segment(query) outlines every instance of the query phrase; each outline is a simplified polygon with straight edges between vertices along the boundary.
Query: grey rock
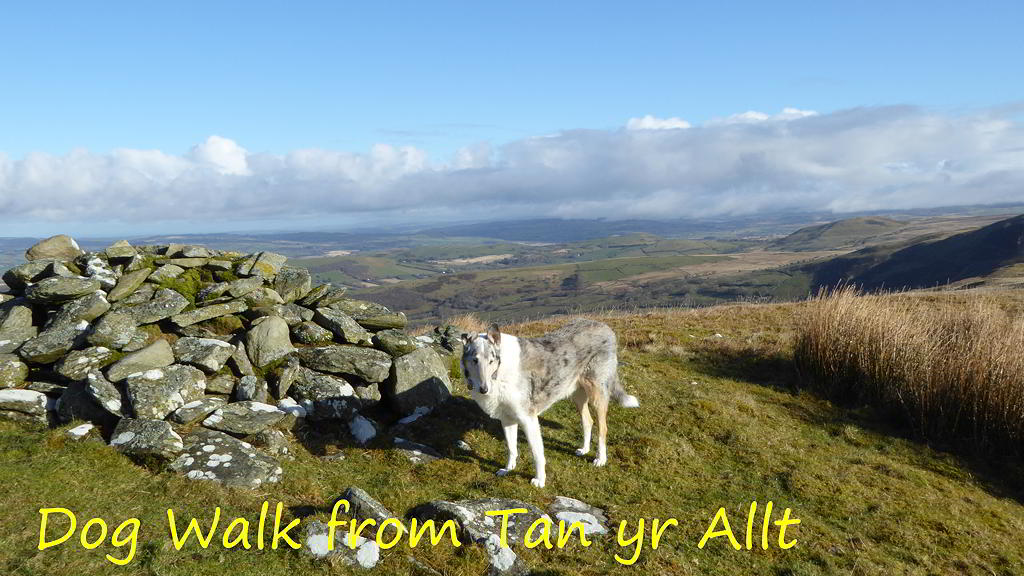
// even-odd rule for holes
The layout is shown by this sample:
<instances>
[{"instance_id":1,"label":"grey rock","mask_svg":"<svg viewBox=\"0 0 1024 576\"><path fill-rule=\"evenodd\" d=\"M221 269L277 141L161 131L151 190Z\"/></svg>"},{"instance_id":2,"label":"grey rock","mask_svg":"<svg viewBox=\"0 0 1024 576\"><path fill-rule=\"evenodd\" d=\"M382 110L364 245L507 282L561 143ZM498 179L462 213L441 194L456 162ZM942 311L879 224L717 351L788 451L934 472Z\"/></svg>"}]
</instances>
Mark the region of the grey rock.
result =
<instances>
[{"instance_id":1,"label":"grey rock","mask_svg":"<svg viewBox=\"0 0 1024 576\"><path fill-rule=\"evenodd\" d=\"M546 516L540 509L528 503L513 499L495 498L481 498L477 499L454 501L436 500L417 506L407 513L407 518L416 518L422 521L433 519L438 526L445 521L452 520L457 524L459 539L463 542L471 542L484 545L491 536L500 537L501 518L487 515L488 511L522 508L527 509L526 513L514 514L509 517L508 528L508 542L522 542L526 531L536 520Z\"/></svg>"},{"instance_id":2,"label":"grey rock","mask_svg":"<svg viewBox=\"0 0 1024 576\"><path fill-rule=\"evenodd\" d=\"M60 259L39 259L16 266L5 272L2 277L4 283L14 290L24 290L28 284L37 282L43 279L54 276L61 276L68 277L75 276Z\"/></svg>"},{"instance_id":3,"label":"grey rock","mask_svg":"<svg viewBox=\"0 0 1024 576\"><path fill-rule=\"evenodd\" d=\"M261 287L245 295L242 299L248 304L250 308L260 308L277 306L285 302L276 291L270 288L265 287Z\"/></svg>"},{"instance_id":4,"label":"grey rock","mask_svg":"<svg viewBox=\"0 0 1024 576\"><path fill-rule=\"evenodd\" d=\"M64 304L46 326L75 325L83 321L91 322L106 313L110 308L110 304L102 291L97 291Z\"/></svg>"},{"instance_id":5,"label":"grey rock","mask_svg":"<svg viewBox=\"0 0 1024 576\"><path fill-rule=\"evenodd\" d=\"M288 393L304 407L309 415L319 419L328 419L335 418L346 419L351 416L360 408L361 404L350 384L341 378L319 373L304 367L300 367L297 372L297 376Z\"/></svg>"},{"instance_id":6,"label":"grey rock","mask_svg":"<svg viewBox=\"0 0 1024 576\"><path fill-rule=\"evenodd\" d=\"M561 496L557 496L549 507L548 512L555 522L564 521L568 525L578 521L584 525L584 534L588 537L608 533L608 520L603 510L576 499Z\"/></svg>"},{"instance_id":7,"label":"grey rock","mask_svg":"<svg viewBox=\"0 0 1024 576\"><path fill-rule=\"evenodd\" d=\"M183 327L187 326L222 316L244 312L248 307L246 303L240 300L234 300L234 301L206 306L173 316L171 319L177 326Z\"/></svg>"},{"instance_id":8,"label":"grey rock","mask_svg":"<svg viewBox=\"0 0 1024 576\"><path fill-rule=\"evenodd\" d=\"M99 430L93 423L84 423L69 429L65 431L65 437L73 441L80 441L99 436Z\"/></svg>"},{"instance_id":9,"label":"grey rock","mask_svg":"<svg viewBox=\"0 0 1024 576\"><path fill-rule=\"evenodd\" d=\"M395 359L388 378L382 387L382 392L396 411L404 415L412 414L418 407L432 408L448 400L451 395L451 384L447 365L436 352L429 348L421 348Z\"/></svg>"},{"instance_id":10,"label":"grey rock","mask_svg":"<svg viewBox=\"0 0 1024 576\"><path fill-rule=\"evenodd\" d=\"M242 339L232 340L236 347L236 350L231 358L231 362L234 366L238 374L243 376L250 375L255 375L254 369L249 359L248 352Z\"/></svg>"},{"instance_id":11,"label":"grey rock","mask_svg":"<svg viewBox=\"0 0 1024 576\"><path fill-rule=\"evenodd\" d=\"M287 415L275 406L255 401L241 401L228 404L215 411L202 421L202 425L208 428L233 434L244 435L255 434L273 426L282 420Z\"/></svg>"},{"instance_id":12,"label":"grey rock","mask_svg":"<svg viewBox=\"0 0 1024 576\"><path fill-rule=\"evenodd\" d=\"M0 391L0 410L16 411L32 415L41 416L46 414L48 403L48 399L46 395L36 391L20 389L4 389Z\"/></svg>"},{"instance_id":13,"label":"grey rock","mask_svg":"<svg viewBox=\"0 0 1024 576\"><path fill-rule=\"evenodd\" d=\"M96 404L114 416L120 417L124 416L123 407L124 404L121 391L104 377L102 373L97 370L89 372L85 379L85 393L94 400Z\"/></svg>"},{"instance_id":14,"label":"grey rock","mask_svg":"<svg viewBox=\"0 0 1024 576\"><path fill-rule=\"evenodd\" d=\"M258 367L263 367L293 352L294 348L290 341L288 324L282 319L274 316L269 316L263 318L246 333L246 349L253 364Z\"/></svg>"},{"instance_id":15,"label":"grey rock","mask_svg":"<svg viewBox=\"0 0 1024 576\"><path fill-rule=\"evenodd\" d=\"M147 283L138 288L135 292L127 296L113 305L112 308L117 309L145 303L151 301L156 293L158 287Z\"/></svg>"},{"instance_id":16,"label":"grey rock","mask_svg":"<svg viewBox=\"0 0 1024 576\"><path fill-rule=\"evenodd\" d=\"M18 350L22 344L38 335L38 329L32 325L26 328L16 328L0 331L0 353L6 354L14 352Z\"/></svg>"},{"instance_id":17,"label":"grey rock","mask_svg":"<svg viewBox=\"0 0 1024 576\"><path fill-rule=\"evenodd\" d=\"M209 258L214 254L208 249L206 247L194 245L189 245L182 248L180 252L180 256L186 258Z\"/></svg>"},{"instance_id":18,"label":"grey rock","mask_svg":"<svg viewBox=\"0 0 1024 576\"><path fill-rule=\"evenodd\" d=\"M101 289L101 285L98 280L86 278L53 276L55 277L46 278L26 288L25 296L30 302L37 303L49 304L69 301L89 294Z\"/></svg>"},{"instance_id":19,"label":"grey rock","mask_svg":"<svg viewBox=\"0 0 1024 576\"><path fill-rule=\"evenodd\" d=\"M182 439L172 428L167 421L158 420L123 418L118 423L111 437L110 445L122 453L143 464L159 464L172 460L180 454L184 448Z\"/></svg>"},{"instance_id":20,"label":"grey rock","mask_svg":"<svg viewBox=\"0 0 1024 576\"><path fill-rule=\"evenodd\" d=\"M130 375L148 370L166 367L174 363L174 355L170 345L165 339L159 339L151 344L135 352L128 354L109 367L106 374L109 379L114 382L119 382L125 379Z\"/></svg>"},{"instance_id":21,"label":"grey rock","mask_svg":"<svg viewBox=\"0 0 1024 576\"><path fill-rule=\"evenodd\" d=\"M203 288L197 293L196 298L197 304L205 303L218 298L225 294L229 287L229 283L225 282L219 282L207 286Z\"/></svg>"},{"instance_id":22,"label":"grey rock","mask_svg":"<svg viewBox=\"0 0 1024 576\"><path fill-rule=\"evenodd\" d=\"M226 271L231 270L232 266L231 262L227 260L211 259L206 266L208 269L220 271Z\"/></svg>"},{"instance_id":23,"label":"grey rock","mask_svg":"<svg viewBox=\"0 0 1024 576\"><path fill-rule=\"evenodd\" d=\"M338 374L345 374L355 376L369 383L376 383L384 381L388 376L391 366L391 358L388 354L378 350L351 345L335 345L298 349L298 355L303 365L316 370Z\"/></svg>"},{"instance_id":24,"label":"grey rock","mask_svg":"<svg viewBox=\"0 0 1024 576\"><path fill-rule=\"evenodd\" d=\"M99 369L110 363L115 355L114 351L104 347L91 347L72 351L58 361L54 367L55 371L68 380L84 380L91 371Z\"/></svg>"},{"instance_id":25,"label":"grey rock","mask_svg":"<svg viewBox=\"0 0 1024 576\"><path fill-rule=\"evenodd\" d=\"M90 252L85 254L77 259L76 262L84 271L85 276L99 281L103 290L108 290L114 287L117 282L117 274L106 260L99 254Z\"/></svg>"},{"instance_id":26,"label":"grey rock","mask_svg":"<svg viewBox=\"0 0 1024 576\"><path fill-rule=\"evenodd\" d=\"M361 384L354 387L356 396L360 399L363 406L367 407L375 405L383 399L379 388L379 384L374 383L372 384Z\"/></svg>"},{"instance_id":27,"label":"grey rock","mask_svg":"<svg viewBox=\"0 0 1024 576\"><path fill-rule=\"evenodd\" d=\"M121 300L133 293L142 285L152 272L152 269L144 268L123 275L118 281L116 285L109 293L108 300L114 302Z\"/></svg>"},{"instance_id":28,"label":"grey rock","mask_svg":"<svg viewBox=\"0 0 1024 576\"><path fill-rule=\"evenodd\" d=\"M388 518L395 518L396 516L382 504L371 496L364 489L353 486L346 489L338 500L342 499L349 502L349 507L348 514L360 520L372 519L377 521L378 525ZM336 501L332 504L332 508Z\"/></svg>"},{"instance_id":29,"label":"grey rock","mask_svg":"<svg viewBox=\"0 0 1024 576\"><path fill-rule=\"evenodd\" d=\"M183 337L177 340L173 347L173 352L178 362L198 367L208 373L214 373L220 370L235 351L235 345L217 339L209 338Z\"/></svg>"},{"instance_id":30,"label":"grey rock","mask_svg":"<svg viewBox=\"0 0 1024 576\"><path fill-rule=\"evenodd\" d=\"M208 396L185 404L171 413L167 418L172 422L184 425L191 425L201 421L214 412L227 404L226 400L222 398L212 397Z\"/></svg>"},{"instance_id":31,"label":"grey rock","mask_svg":"<svg viewBox=\"0 0 1024 576\"><path fill-rule=\"evenodd\" d=\"M361 325L374 331L392 328L403 329L407 324L407 319L403 313L395 313L383 305L373 302L350 299L342 299L328 305L329 307L347 314L357 321ZM322 299L319 306L325 306Z\"/></svg>"},{"instance_id":32,"label":"grey rock","mask_svg":"<svg viewBox=\"0 0 1024 576\"><path fill-rule=\"evenodd\" d=\"M8 421L17 423L21 425L40 426L46 426L50 424L50 413L46 413L42 415L32 414L11 410L4 410L0 409L0 420Z\"/></svg>"},{"instance_id":33,"label":"grey rock","mask_svg":"<svg viewBox=\"0 0 1024 576\"><path fill-rule=\"evenodd\" d=\"M354 440L361 445L365 445L379 435L381 429L376 422L360 414L356 414L349 419L348 424L349 431Z\"/></svg>"},{"instance_id":34,"label":"grey rock","mask_svg":"<svg viewBox=\"0 0 1024 576\"><path fill-rule=\"evenodd\" d=\"M304 554L316 560L323 560L368 570L376 566L380 558L380 549L374 540L358 536L353 547L349 545L349 538L346 532L336 530L332 549L331 545L327 525L319 521L313 521L306 524L306 535L303 547Z\"/></svg>"},{"instance_id":35,"label":"grey rock","mask_svg":"<svg viewBox=\"0 0 1024 576\"><path fill-rule=\"evenodd\" d=\"M287 260L286 256L270 252L261 252L251 256L242 263L237 269L238 274L248 276L253 275L257 275L267 278L272 278L278 274Z\"/></svg>"},{"instance_id":36,"label":"grey rock","mask_svg":"<svg viewBox=\"0 0 1024 576\"><path fill-rule=\"evenodd\" d=\"M232 395L239 379L230 374L218 374L211 377L207 382L206 392L210 394Z\"/></svg>"},{"instance_id":37,"label":"grey rock","mask_svg":"<svg viewBox=\"0 0 1024 576\"><path fill-rule=\"evenodd\" d=\"M205 391L206 383L204 373L192 367L181 365L172 365L162 368L155 368L131 375L126 380L126 395L136 418L162 419L172 412L190 402L201 399Z\"/></svg>"},{"instance_id":38,"label":"grey rock","mask_svg":"<svg viewBox=\"0 0 1024 576\"><path fill-rule=\"evenodd\" d=\"M271 387L271 392L275 398L280 399L286 397L292 385L296 380L299 374L301 367L297 357L291 356L288 361L270 372L269 377L269 383Z\"/></svg>"},{"instance_id":39,"label":"grey rock","mask_svg":"<svg viewBox=\"0 0 1024 576\"><path fill-rule=\"evenodd\" d=\"M257 289L263 287L264 279L261 277L254 277L240 279L230 282L227 289L227 293L232 297L237 298L243 297Z\"/></svg>"},{"instance_id":40,"label":"grey rock","mask_svg":"<svg viewBox=\"0 0 1024 576\"><path fill-rule=\"evenodd\" d=\"M253 401L262 403L266 403L268 399L268 386L265 380L257 376L243 376L239 381L235 389L235 399L239 401Z\"/></svg>"},{"instance_id":41,"label":"grey rock","mask_svg":"<svg viewBox=\"0 0 1024 576\"><path fill-rule=\"evenodd\" d=\"M85 341L85 332L89 327L87 322L83 321L76 325L58 325L42 331L39 335L24 342L18 350L19 355L28 362L38 364L48 364L56 361L62 356Z\"/></svg>"},{"instance_id":42,"label":"grey rock","mask_svg":"<svg viewBox=\"0 0 1024 576\"><path fill-rule=\"evenodd\" d=\"M24 298L18 298L7 301L0 306L0 335L10 331L32 327L33 317L32 308Z\"/></svg>"},{"instance_id":43,"label":"grey rock","mask_svg":"<svg viewBox=\"0 0 1024 576\"><path fill-rule=\"evenodd\" d=\"M252 488L278 482L283 472L279 464L274 458L255 449L250 443L242 441L222 432L200 428L196 428L184 438L185 451L169 465L170 469L190 479L214 481L229 486Z\"/></svg>"},{"instance_id":44,"label":"grey rock","mask_svg":"<svg viewBox=\"0 0 1024 576\"><path fill-rule=\"evenodd\" d=\"M293 302L302 298L308 294L312 286L312 279L308 270L302 268L283 266L277 274L274 281L274 289L282 298L286 302Z\"/></svg>"},{"instance_id":45,"label":"grey rock","mask_svg":"<svg viewBox=\"0 0 1024 576\"><path fill-rule=\"evenodd\" d=\"M139 325L157 322L178 314L189 305L189 301L179 293L170 289L159 289L151 300L144 303L123 308L123 312L129 314Z\"/></svg>"},{"instance_id":46,"label":"grey rock","mask_svg":"<svg viewBox=\"0 0 1024 576\"><path fill-rule=\"evenodd\" d=\"M419 342L401 330L393 329L387 329L378 332L373 335L372 342L373 346L383 351L396 358L414 351L422 346Z\"/></svg>"},{"instance_id":47,"label":"grey rock","mask_svg":"<svg viewBox=\"0 0 1024 576\"><path fill-rule=\"evenodd\" d=\"M19 357L12 354L0 354L0 389L13 388L20 386L27 378L29 374L29 367Z\"/></svg>"},{"instance_id":48,"label":"grey rock","mask_svg":"<svg viewBox=\"0 0 1024 576\"><path fill-rule=\"evenodd\" d=\"M121 312L113 311L103 315L94 325L92 331L87 335L86 339L90 344L120 350L130 343L136 335L137 331L135 320L131 315Z\"/></svg>"},{"instance_id":49,"label":"grey rock","mask_svg":"<svg viewBox=\"0 0 1024 576\"><path fill-rule=\"evenodd\" d=\"M167 264L157 268L147 279L151 282L157 283L176 278L185 272L184 268L171 264Z\"/></svg>"},{"instance_id":50,"label":"grey rock","mask_svg":"<svg viewBox=\"0 0 1024 576\"><path fill-rule=\"evenodd\" d=\"M333 286L321 297L318 300L315 304L319 307L327 307L339 301L345 300L347 291L347 287L343 286Z\"/></svg>"},{"instance_id":51,"label":"grey rock","mask_svg":"<svg viewBox=\"0 0 1024 576\"><path fill-rule=\"evenodd\" d=\"M131 260L139 254L136 249L126 240L120 240L107 247L104 252L108 259L115 262L126 262Z\"/></svg>"},{"instance_id":52,"label":"grey rock","mask_svg":"<svg viewBox=\"0 0 1024 576\"><path fill-rule=\"evenodd\" d=\"M63 234L50 237L37 243L27 250L25 254L25 259L30 261L45 258L51 258L65 260L70 260L84 253L79 246L71 237Z\"/></svg>"},{"instance_id":53,"label":"grey rock","mask_svg":"<svg viewBox=\"0 0 1024 576\"><path fill-rule=\"evenodd\" d=\"M296 342L309 345L330 343L333 339L333 333L330 331L313 322L305 321L291 328L292 336Z\"/></svg>"},{"instance_id":54,"label":"grey rock","mask_svg":"<svg viewBox=\"0 0 1024 576\"><path fill-rule=\"evenodd\" d=\"M317 305L320 299L324 297L332 288L330 284L323 284L312 288L306 295L297 301L298 304L307 307L313 307Z\"/></svg>"},{"instance_id":55,"label":"grey rock","mask_svg":"<svg viewBox=\"0 0 1024 576\"><path fill-rule=\"evenodd\" d=\"M329 308L317 308L313 319L316 323L332 332L340 341L358 345L372 345L372 334L362 327L352 318L343 312Z\"/></svg>"},{"instance_id":56,"label":"grey rock","mask_svg":"<svg viewBox=\"0 0 1024 576\"><path fill-rule=\"evenodd\" d=\"M265 452L279 458L294 459L291 455L291 447L286 434L280 430L271 428L264 430L249 437L250 442Z\"/></svg>"},{"instance_id":57,"label":"grey rock","mask_svg":"<svg viewBox=\"0 0 1024 576\"><path fill-rule=\"evenodd\" d=\"M31 390L43 393L51 398L58 399L64 392L66 390L66 386L61 384L43 381L31 381L29 382L25 382L22 386L23 389Z\"/></svg>"}]
</instances>

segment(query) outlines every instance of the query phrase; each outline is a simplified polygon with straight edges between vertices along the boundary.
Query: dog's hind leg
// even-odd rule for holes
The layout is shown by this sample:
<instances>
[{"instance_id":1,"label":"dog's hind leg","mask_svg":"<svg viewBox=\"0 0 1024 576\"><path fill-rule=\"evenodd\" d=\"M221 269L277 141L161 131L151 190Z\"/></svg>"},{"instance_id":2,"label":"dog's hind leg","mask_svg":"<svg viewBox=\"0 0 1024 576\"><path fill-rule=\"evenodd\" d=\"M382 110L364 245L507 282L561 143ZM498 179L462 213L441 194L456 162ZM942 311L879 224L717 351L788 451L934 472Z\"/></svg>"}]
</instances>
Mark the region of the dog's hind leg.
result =
<instances>
[{"instance_id":1,"label":"dog's hind leg","mask_svg":"<svg viewBox=\"0 0 1024 576\"><path fill-rule=\"evenodd\" d=\"M593 422L588 405L588 393L586 388L580 387L574 393L573 398L581 418L582 430L582 447L576 450L577 455L583 456L589 453L591 441L592 427Z\"/></svg>"},{"instance_id":2,"label":"dog's hind leg","mask_svg":"<svg viewBox=\"0 0 1024 576\"><path fill-rule=\"evenodd\" d=\"M523 421L524 429L531 451L535 466L535 477L530 481L534 486L540 488L544 487L546 478L545 467L545 459L540 425L538 417L535 415L528 417Z\"/></svg>"},{"instance_id":3,"label":"dog's hind leg","mask_svg":"<svg viewBox=\"0 0 1024 576\"><path fill-rule=\"evenodd\" d=\"M607 461L607 449L606 445L607 431L607 416L609 397L599 389L592 400L593 401L597 417L598 441L597 456L593 461L594 466L604 466Z\"/></svg>"},{"instance_id":4,"label":"dog's hind leg","mask_svg":"<svg viewBox=\"0 0 1024 576\"><path fill-rule=\"evenodd\" d=\"M504 433L507 445L508 453L508 459L506 467L498 470L497 473L498 476L504 476L516 468L518 452L518 424L514 421L508 425L503 423Z\"/></svg>"}]
</instances>

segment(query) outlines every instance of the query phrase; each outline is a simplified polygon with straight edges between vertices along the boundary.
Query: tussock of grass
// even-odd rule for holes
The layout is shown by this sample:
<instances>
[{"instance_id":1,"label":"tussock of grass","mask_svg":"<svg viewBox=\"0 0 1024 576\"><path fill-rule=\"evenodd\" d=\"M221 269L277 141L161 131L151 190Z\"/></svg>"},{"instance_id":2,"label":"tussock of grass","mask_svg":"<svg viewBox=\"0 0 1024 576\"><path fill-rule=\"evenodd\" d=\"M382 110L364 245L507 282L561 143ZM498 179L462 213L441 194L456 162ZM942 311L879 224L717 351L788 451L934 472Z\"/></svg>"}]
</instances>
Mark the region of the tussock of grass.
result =
<instances>
[{"instance_id":1,"label":"tussock of grass","mask_svg":"<svg viewBox=\"0 0 1024 576\"><path fill-rule=\"evenodd\" d=\"M893 412L926 439L966 441L973 447L1020 453L1024 439L1024 316L1005 308L992 293L973 293L969 296L933 294L861 295L850 287L821 295L811 306L796 345L796 360L811 384L834 398L873 405Z\"/></svg>"}]
</instances>

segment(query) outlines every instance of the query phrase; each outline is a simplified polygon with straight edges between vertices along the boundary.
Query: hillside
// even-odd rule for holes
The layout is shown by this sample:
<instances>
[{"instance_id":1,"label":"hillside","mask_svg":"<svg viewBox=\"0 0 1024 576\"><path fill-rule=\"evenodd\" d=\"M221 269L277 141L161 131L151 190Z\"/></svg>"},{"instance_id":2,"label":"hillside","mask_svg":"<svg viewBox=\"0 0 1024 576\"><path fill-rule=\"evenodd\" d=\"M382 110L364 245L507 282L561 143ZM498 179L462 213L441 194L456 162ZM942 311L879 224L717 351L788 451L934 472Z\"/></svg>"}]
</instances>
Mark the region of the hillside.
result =
<instances>
[{"instance_id":1,"label":"hillside","mask_svg":"<svg viewBox=\"0 0 1024 576\"><path fill-rule=\"evenodd\" d=\"M625 519L634 531L637 518L677 518L680 525L667 531L657 551L645 545L633 570L655 574L895 574L902 573L1013 574L1024 562L1024 519L1019 472L995 470L982 462L950 456L909 439L868 410L846 410L796 390L791 358L791 336L807 304L723 306L702 310L601 316L618 332L626 387L640 398L640 410L611 409L608 467L596 469L573 453L580 423L569 403L562 402L542 417L550 482L542 491L529 486L529 452L522 454L520 471L500 479L493 475L505 455L499 428L460 398L408 426L392 428L363 448L338 427L307 433L288 446L295 459L284 461L281 483L255 490L236 490L143 470L98 441L71 442L63 429L29 431L17 425L0 423L0 498L8 505L0 522L0 568L11 574L153 574L191 576L358 573L339 563L315 562L292 550L223 550L219 530L208 550L191 544L179 553L166 533L166 509L207 522L218 505L227 519L243 514L254 522L263 501L284 502L285 519L326 520L332 501L348 486L360 486L399 515L427 500L490 497L516 498L545 508L557 494L577 498L606 510L612 528ZM103 517L113 526L131 515L143 524L136 560L127 568L114 567L102 554L126 555L107 543L89 552L72 540L59 548L37 551L39 507L66 506L80 518ZM720 537L699 550L696 543L719 507L724 507L741 543L751 500L791 509L801 523L787 534L798 541L790 550L734 550ZM417 574L480 575L487 570L487 558L480 547L420 546L412 551L404 544L383 553L374 574ZM619 548L613 535L598 537L589 549L572 543L565 549L520 550L522 558L535 574L596 575L623 569L613 555L631 556L632 546ZM437 448L444 458L417 464L391 443L396 434ZM518 335L539 334L564 320L553 319L507 328ZM455 447L459 439L468 442L469 452ZM452 390L463 396L465 386L456 382Z\"/></svg>"},{"instance_id":2,"label":"hillside","mask_svg":"<svg viewBox=\"0 0 1024 576\"><path fill-rule=\"evenodd\" d=\"M852 283L870 289L931 288L973 279L983 282L986 277L999 274L1024 262L1024 214L994 223L979 229L950 236L937 234L905 242L870 247L821 263L805 266L801 270L811 273L813 286L834 286L839 283Z\"/></svg>"},{"instance_id":3,"label":"hillside","mask_svg":"<svg viewBox=\"0 0 1024 576\"><path fill-rule=\"evenodd\" d=\"M904 222L881 217L858 217L802 228L783 238L770 243L769 248L777 250L801 251L837 249L862 245L875 237L898 230L906 226Z\"/></svg>"}]
</instances>

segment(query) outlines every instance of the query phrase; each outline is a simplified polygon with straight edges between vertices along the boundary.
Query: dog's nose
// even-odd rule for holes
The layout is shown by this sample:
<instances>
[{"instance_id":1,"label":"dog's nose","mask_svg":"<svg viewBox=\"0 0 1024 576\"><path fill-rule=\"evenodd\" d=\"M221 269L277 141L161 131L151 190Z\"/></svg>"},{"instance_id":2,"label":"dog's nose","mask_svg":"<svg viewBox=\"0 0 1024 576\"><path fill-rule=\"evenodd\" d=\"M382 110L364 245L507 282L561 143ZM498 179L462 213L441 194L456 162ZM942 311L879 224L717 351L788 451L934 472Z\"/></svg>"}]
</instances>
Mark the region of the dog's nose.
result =
<instances>
[{"instance_id":1,"label":"dog's nose","mask_svg":"<svg viewBox=\"0 0 1024 576\"><path fill-rule=\"evenodd\" d=\"M481 383L479 387L480 393L483 394L487 394L489 389L486 383Z\"/></svg>"}]
</instances>

